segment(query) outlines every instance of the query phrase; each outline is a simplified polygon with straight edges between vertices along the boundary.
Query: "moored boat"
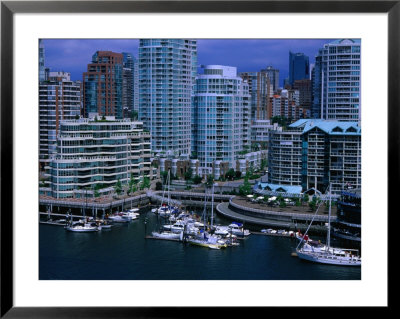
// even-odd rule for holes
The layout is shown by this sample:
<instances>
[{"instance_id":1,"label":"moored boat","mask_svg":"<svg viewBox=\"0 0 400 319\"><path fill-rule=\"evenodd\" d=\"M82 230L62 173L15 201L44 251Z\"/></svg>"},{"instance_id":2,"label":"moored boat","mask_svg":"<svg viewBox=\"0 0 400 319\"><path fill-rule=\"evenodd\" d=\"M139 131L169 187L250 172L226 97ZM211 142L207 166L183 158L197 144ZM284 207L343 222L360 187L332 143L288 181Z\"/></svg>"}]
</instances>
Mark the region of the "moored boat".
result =
<instances>
[{"instance_id":1,"label":"moored boat","mask_svg":"<svg viewBox=\"0 0 400 319\"><path fill-rule=\"evenodd\" d=\"M126 223L130 221L131 219L132 218L121 216L123 215L118 213L116 214L115 214L108 216L108 219L114 222L121 223Z\"/></svg>"},{"instance_id":2,"label":"moored boat","mask_svg":"<svg viewBox=\"0 0 400 319\"><path fill-rule=\"evenodd\" d=\"M242 224L240 223L233 222L228 226L229 232L237 236L248 236L250 235L250 231L248 229L244 229Z\"/></svg>"},{"instance_id":3,"label":"moored boat","mask_svg":"<svg viewBox=\"0 0 400 319\"><path fill-rule=\"evenodd\" d=\"M358 253L358 250L353 249L349 249L339 248L330 247L330 239L331 207L331 192L329 188L329 211L328 218L327 241L326 245L313 245L313 241L305 241L305 237L307 233L308 229L307 230L299 244L296 249L296 253L299 258L308 261L317 263L334 265L347 266L361 266L361 258ZM322 202L321 202L315 214L317 213L320 206L321 206ZM309 227L311 226L312 220Z\"/></svg>"},{"instance_id":4,"label":"moored boat","mask_svg":"<svg viewBox=\"0 0 400 319\"><path fill-rule=\"evenodd\" d=\"M65 226L65 229L72 232L95 232L100 230L102 228L98 226L94 226L89 223L74 223L76 224L72 224Z\"/></svg>"}]
</instances>

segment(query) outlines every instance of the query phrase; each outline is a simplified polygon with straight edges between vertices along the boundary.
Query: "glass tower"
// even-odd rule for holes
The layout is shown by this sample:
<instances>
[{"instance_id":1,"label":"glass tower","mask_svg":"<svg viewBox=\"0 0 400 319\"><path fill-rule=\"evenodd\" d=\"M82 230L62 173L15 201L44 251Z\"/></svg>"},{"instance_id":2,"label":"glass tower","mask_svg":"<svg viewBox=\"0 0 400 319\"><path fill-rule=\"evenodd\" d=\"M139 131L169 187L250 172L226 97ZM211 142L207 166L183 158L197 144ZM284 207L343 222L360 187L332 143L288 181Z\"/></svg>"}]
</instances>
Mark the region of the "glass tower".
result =
<instances>
[{"instance_id":1,"label":"glass tower","mask_svg":"<svg viewBox=\"0 0 400 319\"><path fill-rule=\"evenodd\" d=\"M39 82L45 80L45 49L43 43L41 39L39 39Z\"/></svg>"},{"instance_id":2,"label":"glass tower","mask_svg":"<svg viewBox=\"0 0 400 319\"><path fill-rule=\"evenodd\" d=\"M186 39L141 39L139 46L139 118L144 124L144 128L151 132L151 144L153 152L165 152L171 150L177 155L190 154L191 148L191 102L193 91L194 78L197 72L197 41Z\"/></svg>"},{"instance_id":3,"label":"glass tower","mask_svg":"<svg viewBox=\"0 0 400 319\"><path fill-rule=\"evenodd\" d=\"M313 104L312 109L314 117L325 119L331 119L345 121L361 121L361 68L361 41L356 39L341 39L325 44L323 48L319 50L316 60L313 72Z\"/></svg>"},{"instance_id":4,"label":"glass tower","mask_svg":"<svg viewBox=\"0 0 400 319\"><path fill-rule=\"evenodd\" d=\"M289 83L292 87L294 83L297 80L309 79L310 77L309 71L310 67L309 62L309 57L305 55L302 53L295 53L289 52Z\"/></svg>"},{"instance_id":5,"label":"glass tower","mask_svg":"<svg viewBox=\"0 0 400 319\"><path fill-rule=\"evenodd\" d=\"M194 149L198 158L200 175L204 176L212 173L213 162L218 161L229 162L229 167L236 169L235 163L240 152L250 145L250 97L248 84L238 77L235 67L215 65L209 65L204 67L204 74L199 74L196 80L196 88L194 98L194 112L195 116L194 121Z\"/></svg>"}]
</instances>

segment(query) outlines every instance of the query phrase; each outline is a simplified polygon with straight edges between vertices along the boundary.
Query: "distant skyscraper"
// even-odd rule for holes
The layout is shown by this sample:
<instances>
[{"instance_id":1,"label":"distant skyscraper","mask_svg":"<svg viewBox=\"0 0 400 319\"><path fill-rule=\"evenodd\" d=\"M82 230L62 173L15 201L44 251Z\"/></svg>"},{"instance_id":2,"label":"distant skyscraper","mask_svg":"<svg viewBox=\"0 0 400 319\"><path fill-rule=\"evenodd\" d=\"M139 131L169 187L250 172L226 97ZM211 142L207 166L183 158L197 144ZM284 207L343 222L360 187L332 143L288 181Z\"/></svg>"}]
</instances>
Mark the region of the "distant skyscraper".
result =
<instances>
[{"instance_id":1,"label":"distant skyscraper","mask_svg":"<svg viewBox=\"0 0 400 319\"><path fill-rule=\"evenodd\" d=\"M223 66L217 65L209 65L204 67L204 73L197 76L196 81L196 88L194 98L194 107L195 119L194 148L200 163L199 171L202 176L213 173L212 169L215 161L220 161L229 163L229 167L236 169L236 161L240 152L250 145L250 97L248 84L241 79L237 74L236 67Z\"/></svg>"},{"instance_id":2,"label":"distant skyscraper","mask_svg":"<svg viewBox=\"0 0 400 319\"><path fill-rule=\"evenodd\" d=\"M310 79L310 76L309 71L310 73L309 57L305 55L303 54L305 53L295 53L289 52L289 84L292 86L296 80Z\"/></svg>"},{"instance_id":3,"label":"distant skyscraper","mask_svg":"<svg viewBox=\"0 0 400 319\"><path fill-rule=\"evenodd\" d=\"M272 97L271 90L273 93L272 87L270 80L265 72L243 72L238 74L242 79L248 83L249 87L249 92L251 96L251 121L267 119L268 103L270 95Z\"/></svg>"},{"instance_id":4,"label":"distant skyscraper","mask_svg":"<svg viewBox=\"0 0 400 319\"><path fill-rule=\"evenodd\" d=\"M123 74L122 97L122 104L124 112L124 117L130 117L133 110L134 98L134 56L130 53L122 52L123 58Z\"/></svg>"},{"instance_id":5,"label":"distant skyscraper","mask_svg":"<svg viewBox=\"0 0 400 319\"><path fill-rule=\"evenodd\" d=\"M40 82L39 87L39 160L41 164L41 169L44 169L44 164L48 162L51 155L56 153L57 141L57 137L59 130L60 120L70 120L79 118L81 111L81 85L80 81L74 82L70 80L70 73L64 72L49 72L47 80Z\"/></svg>"},{"instance_id":6,"label":"distant skyscraper","mask_svg":"<svg viewBox=\"0 0 400 319\"><path fill-rule=\"evenodd\" d=\"M84 113L85 117L88 117L89 113L97 113L101 116L114 116L117 118L123 118L122 96L123 76L123 55L119 53L115 53L110 51L97 51L92 57L92 63L87 65L87 72L83 72L83 99Z\"/></svg>"},{"instance_id":7,"label":"distant skyscraper","mask_svg":"<svg viewBox=\"0 0 400 319\"><path fill-rule=\"evenodd\" d=\"M261 72L265 72L270 80L270 81L272 84L273 88L273 92L275 92L278 90L279 86L279 72L281 72L277 69L275 69L271 66L269 66L265 69L261 70Z\"/></svg>"},{"instance_id":8,"label":"distant skyscraper","mask_svg":"<svg viewBox=\"0 0 400 319\"><path fill-rule=\"evenodd\" d=\"M346 121L361 121L361 76L360 72L361 56L361 41L352 39L340 39L324 45L319 51L316 57L312 80L313 96L312 115L316 118Z\"/></svg>"},{"instance_id":9,"label":"distant skyscraper","mask_svg":"<svg viewBox=\"0 0 400 319\"><path fill-rule=\"evenodd\" d=\"M312 99L311 79L304 79L302 80L296 80L293 85L293 89L299 91L299 105L309 113L311 109Z\"/></svg>"},{"instance_id":10,"label":"distant skyscraper","mask_svg":"<svg viewBox=\"0 0 400 319\"><path fill-rule=\"evenodd\" d=\"M197 71L197 41L186 39L141 39L139 46L139 120L144 122L144 128L151 132L152 150L156 152L172 150L178 155L191 153L191 108L194 79Z\"/></svg>"},{"instance_id":11,"label":"distant skyscraper","mask_svg":"<svg viewBox=\"0 0 400 319\"><path fill-rule=\"evenodd\" d=\"M41 39L39 39L39 81L44 81L45 79L45 50L44 45Z\"/></svg>"}]
</instances>

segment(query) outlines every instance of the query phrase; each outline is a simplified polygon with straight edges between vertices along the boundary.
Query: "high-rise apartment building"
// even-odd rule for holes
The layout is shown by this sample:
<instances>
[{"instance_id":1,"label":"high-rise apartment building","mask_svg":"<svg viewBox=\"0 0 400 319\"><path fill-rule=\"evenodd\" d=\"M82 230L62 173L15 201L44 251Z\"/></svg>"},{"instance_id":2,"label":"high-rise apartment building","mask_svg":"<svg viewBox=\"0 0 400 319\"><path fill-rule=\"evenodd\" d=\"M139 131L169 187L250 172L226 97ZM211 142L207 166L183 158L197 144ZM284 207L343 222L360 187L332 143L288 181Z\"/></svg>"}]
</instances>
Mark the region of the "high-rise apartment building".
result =
<instances>
[{"instance_id":1,"label":"high-rise apartment building","mask_svg":"<svg viewBox=\"0 0 400 319\"><path fill-rule=\"evenodd\" d=\"M273 88L273 93L274 93L278 90L279 86L279 73L280 73L279 69L276 69L271 66L267 66L267 68L262 70L261 71L261 72L265 72L270 80L271 83Z\"/></svg>"},{"instance_id":2,"label":"high-rise apartment building","mask_svg":"<svg viewBox=\"0 0 400 319\"><path fill-rule=\"evenodd\" d=\"M161 152L172 150L178 155L191 153L191 132L192 98L194 79L197 72L197 41L186 39L141 39L139 45L139 120L144 122L144 128L151 132L152 151Z\"/></svg>"},{"instance_id":3,"label":"high-rise apartment building","mask_svg":"<svg viewBox=\"0 0 400 319\"><path fill-rule=\"evenodd\" d=\"M344 189L350 184L355 188L361 187L361 129L357 122L347 122L332 120L303 119L292 124L285 130L271 131L269 147L269 181L274 184L293 185L302 186L303 190L307 190L313 187L321 192L325 193L327 186L331 184L332 192L338 193Z\"/></svg>"},{"instance_id":4,"label":"high-rise apartment building","mask_svg":"<svg viewBox=\"0 0 400 319\"><path fill-rule=\"evenodd\" d=\"M134 58L132 54L126 52L122 52L123 58L123 69L122 92L122 103L124 118L130 118L133 110L134 96Z\"/></svg>"},{"instance_id":5,"label":"high-rise apartment building","mask_svg":"<svg viewBox=\"0 0 400 319\"><path fill-rule=\"evenodd\" d=\"M249 87L249 92L251 96L251 121L264 120L268 118L268 113L269 99L273 94L273 90L271 82L266 72L243 72L238 74L242 79L248 83Z\"/></svg>"},{"instance_id":6,"label":"high-rise apartment building","mask_svg":"<svg viewBox=\"0 0 400 319\"><path fill-rule=\"evenodd\" d=\"M209 65L204 67L204 74L199 74L196 79L196 88L194 96L194 150L200 163L199 173L202 176L213 174L213 164L221 162L229 163L230 168L236 168L236 163L239 153L250 146L250 101L249 88L247 83L243 81L241 77L237 76L237 71L235 67L215 65Z\"/></svg>"},{"instance_id":7,"label":"high-rise apartment building","mask_svg":"<svg viewBox=\"0 0 400 319\"><path fill-rule=\"evenodd\" d=\"M123 118L123 105L122 101L123 81L123 56L122 54L109 51L97 51L92 57L92 63L88 64L87 71L83 73L83 100L84 116L88 117L90 113L96 113L100 116L114 116L117 118Z\"/></svg>"},{"instance_id":8,"label":"high-rise apartment building","mask_svg":"<svg viewBox=\"0 0 400 319\"><path fill-rule=\"evenodd\" d=\"M122 97L122 101L124 112L124 117L132 117L132 111L138 112L138 103L139 99L138 84L138 62L136 58L130 53L126 52L122 52L123 58L123 82Z\"/></svg>"},{"instance_id":9,"label":"high-rise apartment building","mask_svg":"<svg viewBox=\"0 0 400 319\"><path fill-rule=\"evenodd\" d=\"M278 91L279 93L272 96L271 100L272 110L272 117L283 117L291 121L297 120L303 117L303 109L300 105L300 96L298 90L289 90L283 89L285 90Z\"/></svg>"},{"instance_id":10,"label":"high-rise apartment building","mask_svg":"<svg viewBox=\"0 0 400 319\"><path fill-rule=\"evenodd\" d=\"M45 50L43 42L42 41L44 40L39 39L39 82L45 80Z\"/></svg>"},{"instance_id":11,"label":"high-rise apartment building","mask_svg":"<svg viewBox=\"0 0 400 319\"><path fill-rule=\"evenodd\" d=\"M298 91L299 93L299 104L303 109L307 111L308 116L306 117L310 117L310 114L312 102L312 89L311 80L309 79L304 79L302 80L296 80L293 85L293 89Z\"/></svg>"},{"instance_id":12,"label":"high-rise apartment building","mask_svg":"<svg viewBox=\"0 0 400 319\"><path fill-rule=\"evenodd\" d=\"M49 72L47 76L47 80L44 80L39 83L39 156L40 168L44 170L44 165L48 162L51 155L56 153L57 140L57 136L59 132L60 121L65 120L69 120L79 118L81 111L81 82L78 81L74 82L70 80L70 73L66 72Z\"/></svg>"},{"instance_id":13,"label":"high-rise apartment building","mask_svg":"<svg viewBox=\"0 0 400 319\"><path fill-rule=\"evenodd\" d=\"M305 55L303 54L305 53L295 53L289 52L289 83L292 87L294 83L297 80L309 79L310 77L309 71L310 73L309 57Z\"/></svg>"},{"instance_id":14,"label":"high-rise apartment building","mask_svg":"<svg viewBox=\"0 0 400 319\"><path fill-rule=\"evenodd\" d=\"M340 39L324 45L324 47L320 49L316 58L312 79L313 83L313 97L312 114L314 118L328 119L332 119L344 121L361 121L361 41L358 39Z\"/></svg>"}]
</instances>

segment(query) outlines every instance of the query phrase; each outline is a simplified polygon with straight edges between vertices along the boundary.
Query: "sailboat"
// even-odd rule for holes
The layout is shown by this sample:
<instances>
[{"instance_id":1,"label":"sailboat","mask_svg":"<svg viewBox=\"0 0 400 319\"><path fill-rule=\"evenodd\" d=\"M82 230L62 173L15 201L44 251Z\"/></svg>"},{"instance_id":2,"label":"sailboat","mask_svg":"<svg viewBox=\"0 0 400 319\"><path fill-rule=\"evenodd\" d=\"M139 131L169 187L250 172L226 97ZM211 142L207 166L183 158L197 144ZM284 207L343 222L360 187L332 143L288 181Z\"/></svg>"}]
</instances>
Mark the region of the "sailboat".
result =
<instances>
[{"instance_id":1,"label":"sailboat","mask_svg":"<svg viewBox=\"0 0 400 319\"><path fill-rule=\"evenodd\" d=\"M205 247L212 249L219 249L227 247L226 241L222 240L220 236L214 234L210 234L204 229L200 229L198 234L192 234L186 239L189 244ZM213 213L214 195L214 184L212 189L211 222L211 229L213 229L213 225L214 217ZM207 196L205 196L204 210L203 212L204 224L202 225L207 225ZM196 222L192 225L196 226Z\"/></svg>"},{"instance_id":2,"label":"sailboat","mask_svg":"<svg viewBox=\"0 0 400 319\"><path fill-rule=\"evenodd\" d=\"M326 245L321 248L320 246L316 249L311 245L304 243L302 247L299 248L303 241L302 239L296 248L297 256L301 259L317 263L334 265L349 266L361 266L361 258L358 254L358 250L350 249L334 248L330 246L330 240L331 206L331 190L329 185L329 209L328 220L327 241ZM322 202L321 202L312 220L303 237L304 238L308 231L314 218L317 213L320 206L321 206Z\"/></svg>"},{"instance_id":3,"label":"sailboat","mask_svg":"<svg viewBox=\"0 0 400 319\"><path fill-rule=\"evenodd\" d=\"M163 195L161 205L155 212L161 217L169 217L171 214L172 210L170 206L170 194L169 190L170 186L170 170L168 170L167 181L167 186L166 184L164 188ZM166 188L168 188L167 193L168 198L167 203L164 203L164 197Z\"/></svg>"}]
</instances>

